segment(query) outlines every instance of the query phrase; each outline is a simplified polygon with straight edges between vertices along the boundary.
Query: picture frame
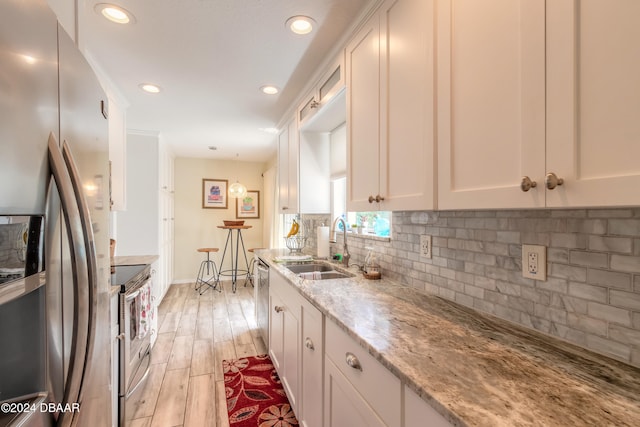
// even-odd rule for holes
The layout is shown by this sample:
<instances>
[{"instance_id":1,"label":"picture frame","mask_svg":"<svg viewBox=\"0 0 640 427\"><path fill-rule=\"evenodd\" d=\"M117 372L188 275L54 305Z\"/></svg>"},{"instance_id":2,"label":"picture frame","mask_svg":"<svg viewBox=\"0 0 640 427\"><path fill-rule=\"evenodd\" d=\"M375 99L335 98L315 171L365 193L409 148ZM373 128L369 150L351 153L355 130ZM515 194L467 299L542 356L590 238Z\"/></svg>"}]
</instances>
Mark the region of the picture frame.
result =
<instances>
[{"instance_id":1,"label":"picture frame","mask_svg":"<svg viewBox=\"0 0 640 427\"><path fill-rule=\"evenodd\" d=\"M228 186L228 180L220 179L212 179L202 178L202 209L228 209L228 196L227 192Z\"/></svg>"},{"instance_id":2,"label":"picture frame","mask_svg":"<svg viewBox=\"0 0 640 427\"><path fill-rule=\"evenodd\" d=\"M256 190L248 190L246 195L242 198L236 199L236 219L260 219L260 192Z\"/></svg>"}]
</instances>

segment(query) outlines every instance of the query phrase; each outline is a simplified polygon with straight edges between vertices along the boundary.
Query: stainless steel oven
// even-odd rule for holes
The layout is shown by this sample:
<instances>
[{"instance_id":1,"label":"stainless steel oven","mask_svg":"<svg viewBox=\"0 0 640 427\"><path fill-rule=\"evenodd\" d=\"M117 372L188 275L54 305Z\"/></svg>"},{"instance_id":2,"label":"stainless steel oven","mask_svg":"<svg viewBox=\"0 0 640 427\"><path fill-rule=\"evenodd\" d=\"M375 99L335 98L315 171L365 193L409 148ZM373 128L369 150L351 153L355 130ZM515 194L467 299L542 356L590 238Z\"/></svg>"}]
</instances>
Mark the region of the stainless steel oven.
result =
<instances>
[{"instance_id":1,"label":"stainless steel oven","mask_svg":"<svg viewBox=\"0 0 640 427\"><path fill-rule=\"evenodd\" d=\"M257 256L256 262L257 278L255 288L255 293L256 321L260 332L267 348L269 345L269 265Z\"/></svg>"},{"instance_id":2,"label":"stainless steel oven","mask_svg":"<svg viewBox=\"0 0 640 427\"><path fill-rule=\"evenodd\" d=\"M146 290L147 286L151 284L150 265L135 265L133 266L115 266L116 274L120 274L122 283L119 298L119 337L120 342L119 361L119 426L125 426L126 406L127 400L145 381L149 373L151 360L151 348L150 337L152 332L140 333L137 313L140 309L140 294Z\"/></svg>"}]
</instances>

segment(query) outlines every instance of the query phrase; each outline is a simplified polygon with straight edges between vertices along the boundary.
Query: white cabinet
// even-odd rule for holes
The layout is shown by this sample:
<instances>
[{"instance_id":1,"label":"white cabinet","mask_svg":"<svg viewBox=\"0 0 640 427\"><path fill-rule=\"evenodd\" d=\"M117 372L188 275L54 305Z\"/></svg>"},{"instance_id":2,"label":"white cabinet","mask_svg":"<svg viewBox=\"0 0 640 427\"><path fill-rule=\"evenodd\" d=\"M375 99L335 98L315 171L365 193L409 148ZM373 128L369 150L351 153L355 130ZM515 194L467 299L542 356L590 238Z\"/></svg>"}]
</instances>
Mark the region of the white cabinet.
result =
<instances>
[{"instance_id":1,"label":"white cabinet","mask_svg":"<svg viewBox=\"0 0 640 427\"><path fill-rule=\"evenodd\" d=\"M325 415L324 427L384 427L385 423L381 419L336 366L328 356L325 363L325 401L324 405Z\"/></svg>"},{"instance_id":2,"label":"white cabinet","mask_svg":"<svg viewBox=\"0 0 640 427\"><path fill-rule=\"evenodd\" d=\"M279 198L278 213L293 214L298 213L298 149L297 122L295 118L289 121L278 137L278 176Z\"/></svg>"},{"instance_id":3,"label":"white cabinet","mask_svg":"<svg viewBox=\"0 0 640 427\"><path fill-rule=\"evenodd\" d=\"M328 70L324 73L315 87L298 108L297 113L298 124L299 128L303 128L309 120L339 93L344 89L345 82L344 69L344 53L341 52ZM326 129L329 131L333 129Z\"/></svg>"},{"instance_id":4,"label":"white cabinet","mask_svg":"<svg viewBox=\"0 0 640 427\"><path fill-rule=\"evenodd\" d=\"M174 246L174 228L175 224L174 215L174 157L164 146L160 152L159 182L160 182L159 196L161 221L159 222L160 230L160 256L162 260L160 267L160 271L161 281L163 288L160 300L163 298L173 280Z\"/></svg>"},{"instance_id":5,"label":"white cabinet","mask_svg":"<svg viewBox=\"0 0 640 427\"><path fill-rule=\"evenodd\" d=\"M152 348L157 340L159 330L158 319L158 307L166 290L161 286L162 284L158 279L159 262L157 259L151 266L151 299L150 303L152 312L150 318L151 318L150 327L150 341Z\"/></svg>"},{"instance_id":6,"label":"white cabinet","mask_svg":"<svg viewBox=\"0 0 640 427\"><path fill-rule=\"evenodd\" d=\"M453 425L425 401L419 397L416 393L405 385L404 388L404 426L407 427L426 426L431 427L450 427Z\"/></svg>"},{"instance_id":7,"label":"white cabinet","mask_svg":"<svg viewBox=\"0 0 640 427\"><path fill-rule=\"evenodd\" d=\"M300 343L301 351L301 393L299 406L298 417L301 426L306 427L323 426L323 365L324 356L323 333L323 317L321 312L306 300L302 299L301 310L301 339Z\"/></svg>"},{"instance_id":8,"label":"white cabinet","mask_svg":"<svg viewBox=\"0 0 640 427\"><path fill-rule=\"evenodd\" d=\"M640 70L636 40L640 39L640 30L633 18L640 13L640 4L632 1L617 0L606 2L564 0L549 2L542 0L490 0L479 2L468 0L438 0L438 205L439 209L605 206L638 204L637 189L640 184L640 146L637 142L640 136L640 92L634 90ZM550 174L562 180L555 182Z\"/></svg>"},{"instance_id":9,"label":"white cabinet","mask_svg":"<svg viewBox=\"0 0 640 427\"><path fill-rule=\"evenodd\" d=\"M640 2L631 0L585 1L557 0L546 3L547 26L547 112L546 173L554 173L564 180L564 184L546 193L547 207L639 205L638 190L640 186L640 100L639 80L640 72L640 55L638 50ZM540 182L545 174L538 174Z\"/></svg>"},{"instance_id":10,"label":"white cabinet","mask_svg":"<svg viewBox=\"0 0 640 427\"><path fill-rule=\"evenodd\" d=\"M369 425L401 426L401 381L378 362L362 347L351 338L332 321L326 321L325 327L326 333L325 348L326 352L325 369L325 427ZM348 416L348 423L342 418Z\"/></svg>"},{"instance_id":11,"label":"white cabinet","mask_svg":"<svg viewBox=\"0 0 640 427\"><path fill-rule=\"evenodd\" d=\"M544 79L545 75L544 0L489 0L481 2L469 0L439 0L438 5L438 169L438 209L468 208L531 207L544 206L544 196L541 185L524 194L520 188L521 178L527 175L540 182L539 175L544 169Z\"/></svg>"},{"instance_id":12,"label":"white cabinet","mask_svg":"<svg viewBox=\"0 0 640 427\"><path fill-rule=\"evenodd\" d=\"M300 321L301 297L288 283L285 278L272 269L270 276L270 335L269 354L280 377L284 389L287 394L290 403L295 413L299 413L300 383L300 363L301 359L300 332Z\"/></svg>"},{"instance_id":13,"label":"white cabinet","mask_svg":"<svg viewBox=\"0 0 640 427\"><path fill-rule=\"evenodd\" d=\"M113 98L108 97L109 105L108 111L109 115L108 123L109 137L110 182L111 208L112 211L121 211L126 209L126 116L125 112Z\"/></svg>"},{"instance_id":14,"label":"white cabinet","mask_svg":"<svg viewBox=\"0 0 640 427\"><path fill-rule=\"evenodd\" d=\"M346 69L348 148L347 204L349 211L434 209L434 199L434 2L429 0L389 0L383 3L375 15L367 21L346 48Z\"/></svg>"}]
</instances>

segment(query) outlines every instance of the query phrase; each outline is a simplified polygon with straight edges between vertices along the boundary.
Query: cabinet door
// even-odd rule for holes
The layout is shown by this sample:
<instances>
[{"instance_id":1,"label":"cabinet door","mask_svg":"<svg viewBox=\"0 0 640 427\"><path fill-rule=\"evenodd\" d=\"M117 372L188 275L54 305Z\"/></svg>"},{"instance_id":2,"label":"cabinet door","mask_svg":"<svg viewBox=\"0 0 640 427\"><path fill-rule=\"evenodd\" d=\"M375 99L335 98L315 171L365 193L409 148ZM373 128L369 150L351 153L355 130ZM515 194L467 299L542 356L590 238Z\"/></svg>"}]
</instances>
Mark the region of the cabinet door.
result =
<instances>
[{"instance_id":1,"label":"cabinet door","mask_svg":"<svg viewBox=\"0 0 640 427\"><path fill-rule=\"evenodd\" d=\"M300 424L305 427L321 426L323 418L323 359L324 355L322 314L305 300L302 304L301 323L302 330L301 355L301 411L298 412Z\"/></svg>"},{"instance_id":2,"label":"cabinet door","mask_svg":"<svg viewBox=\"0 0 640 427\"><path fill-rule=\"evenodd\" d=\"M291 405L295 413L298 413L299 395L299 380L300 344L300 337L299 322L294 311L300 309L300 305L296 306L286 306L285 311L282 313L284 320L283 359L281 380L288 397Z\"/></svg>"},{"instance_id":3,"label":"cabinet door","mask_svg":"<svg viewBox=\"0 0 640 427\"><path fill-rule=\"evenodd\" d=\"M278 209L280 213L286 213L289 208L289 171L288 167L289 161L289 127L288 124L281 132L278 137L278 168L279 204Z\"/></svg>"},{"instance_id":4,"label":"cabinet door","mask_svg":"<svg viewBox=\"0 0 640 427\"><path fill-rule=\"evenodd\" d=\"M640 182L640 92L638 80L640 75L640 27L637 22L640 15L640 2L633 0L588 1L584 0L555 0L547 3L547 56L547 170L564 179L564 184L547 193L547 206L594 206L639 205L638 190Z\"/></svg>"},{"instance_id":5,"label":"cabinet door","mask_svg":"<svg viewBox=\"0 0 640 427\"><path fill-rule=\"evenodd\" d=\"M545 0L438 0L437 88L438 122L438 209L475 208L519 208L544 206L545 118ZM520 187L523 175L539 184L525 193Z\"/></svg>"},{"instance_id":6,"label":"cabinet door","mask_svg":"<svg viewBox=\"0 0 640 427\"><path fill-rule=\"evenodd\" d=\"M379 150L380 120L379 116L380 86L379 15L370 19L346 48L347 88L347 130L348 134L347 165L347 203L349 211L367 211L375 209L368 201L370 196L375 197L379 191Z\"/></svg>"},{"instance_id":7,"label":"cabinet door","mask_svg":"<svg viewBox=\"0 0 640 427\"><path fill-rule=\"evenodd\" d=\"M434 44L434 0L389 0L382 5L380 13L380 52L381 56L380 83L380 186L379 193L384 199L379 208L386 210L413 210L434 208L435 169L434 164Z\"/></svg>"},{"instance_id":8,"label":"cabinet door","mask_svg":"<svg viewBox=\"0 0 640 427\"><path fill-rule=\"evenodd\" d=\"M283 359L284 351L284 305L280 297L275 293L270 290L269 321L269 355L278 373L282 374Z\"/></svg>"},{"instance_id":9,"label":"cabinet door","mask_svg":"<svg viewBox=\"0 0 640 427\"><path fill-rule=\"evenodd\" d=\"M375 412L366 402L358 392L334 364L329 357L325 357L325 403L324 408L325 418L324 427L366 427L385 426L382 420L377 416Z\"/></svg>"}]
</instances>

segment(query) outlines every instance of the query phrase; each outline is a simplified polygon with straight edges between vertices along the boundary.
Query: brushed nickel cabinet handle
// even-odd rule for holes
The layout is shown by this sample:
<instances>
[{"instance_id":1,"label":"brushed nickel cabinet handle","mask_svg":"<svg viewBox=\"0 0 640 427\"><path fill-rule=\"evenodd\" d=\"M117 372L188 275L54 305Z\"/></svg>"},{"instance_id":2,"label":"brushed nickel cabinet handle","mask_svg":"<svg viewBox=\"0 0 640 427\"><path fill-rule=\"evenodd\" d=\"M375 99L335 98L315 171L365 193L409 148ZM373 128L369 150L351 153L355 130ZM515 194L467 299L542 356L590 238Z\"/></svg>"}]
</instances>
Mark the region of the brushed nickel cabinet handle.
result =
<instances>
[{"instance_id":1,"label":"brushed nickel cabinet handle","mask_svg":"<svg viewBox=\"0 0 640 427\"><path fill-rule=\"evenodd\" d=\"M280 306L274 306L274 310L276 313L280 313L284 311L284 307Z\"/></svg>"},{"instance_id":2,"label":"brushed nickel cabinet handle","mask_svg":"<svg viewBox=\"0 0 640 427\"><path fill-rule=\"evenodd\" d=\"M545 178L545 184L547 188L547 189L552 190L556 188L556 186L562 186L564 182L563 178L558 178L556 174L552 172L553 173L548 173Z\"/></svg>"},{"instance_id":3,"label":"brushed nickel cabinet handle","mask_svg":"<svg viewBox=\"0 0 640 427\"><path fill-rule=\"evenodd\" d=\"M308 337L305 340L305 346L307 349L314 350L315 348L315 347L312 340Z\"/></svg>"},{"instance_id":4,"label":"brushed nickel cabinet handle","mask_svg":"<svg viewBox=\"0 0 640 427\"><path fill-rule=\"evenodd\" d=\"M532 181L528 176L523 176L521 182L520 187L523 192L527 192L532 188L533 188L537 187L537 183L536 181Z\"/></svg>"},{"instance_id":5,"label":"brushed nickel cabinet handle","mask_svg":"<svg viewBox=\"0 0 640 427\"><path fill-rule=\"evenodd\" d=\"M362 367L358 359L353 353L347 352L345 356L346 356L346 364L356 370L363 371Z\"/></svg>"}]
</instances>

